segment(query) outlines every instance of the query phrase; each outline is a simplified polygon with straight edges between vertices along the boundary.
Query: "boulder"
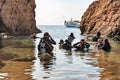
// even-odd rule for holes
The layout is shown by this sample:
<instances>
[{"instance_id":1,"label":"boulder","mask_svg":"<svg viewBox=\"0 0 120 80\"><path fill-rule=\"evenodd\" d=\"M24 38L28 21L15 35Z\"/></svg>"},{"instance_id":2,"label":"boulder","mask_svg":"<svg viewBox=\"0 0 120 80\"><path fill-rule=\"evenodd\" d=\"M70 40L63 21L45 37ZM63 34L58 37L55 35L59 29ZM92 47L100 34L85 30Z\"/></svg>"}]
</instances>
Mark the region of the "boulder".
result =
<instances>
[{"instance_id":1,"label":"boulder","mask_svg":"<svg viewBox=\"0 0 120 80\"><path fill-rule=\"evenodd\" d=\"M35 9L36 5L35 4L35 0L0 0L0 32L5 32L10 35L17 36L26 36L30 35L35 32L40 32L40 30L38 30L36 26L35 15Z\"/></svg>"}]
</instances>

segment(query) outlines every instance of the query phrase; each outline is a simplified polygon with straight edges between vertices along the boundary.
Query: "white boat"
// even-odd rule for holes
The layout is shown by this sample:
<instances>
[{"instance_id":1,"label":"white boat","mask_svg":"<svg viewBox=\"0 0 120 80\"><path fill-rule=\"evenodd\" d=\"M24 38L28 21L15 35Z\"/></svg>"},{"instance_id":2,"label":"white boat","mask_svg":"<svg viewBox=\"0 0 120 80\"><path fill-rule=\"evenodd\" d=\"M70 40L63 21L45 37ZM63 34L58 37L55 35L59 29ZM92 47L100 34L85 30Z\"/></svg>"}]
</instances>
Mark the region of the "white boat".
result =
<instances>
[{"instance_id":1,"label":"white boat","mask_svg":"<svg viewBox=\"0 0 120 80\"><path fill-rule=\"evenodd\" d=\"M67 27L79 27L80 26L80 22L78 20L74 20L73 22L72 18L70 21L66 21L65 19L64 25Z\"/></svg>"}]
</instances>

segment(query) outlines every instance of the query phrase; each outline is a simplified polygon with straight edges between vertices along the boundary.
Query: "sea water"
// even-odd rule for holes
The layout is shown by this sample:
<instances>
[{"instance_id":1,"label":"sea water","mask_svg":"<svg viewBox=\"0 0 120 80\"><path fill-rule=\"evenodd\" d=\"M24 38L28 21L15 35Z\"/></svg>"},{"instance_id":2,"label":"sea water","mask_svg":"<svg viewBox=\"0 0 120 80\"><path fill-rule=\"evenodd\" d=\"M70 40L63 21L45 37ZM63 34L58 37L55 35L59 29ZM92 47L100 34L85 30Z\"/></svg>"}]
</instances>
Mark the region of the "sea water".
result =
<instances>
[{"instance_id":1,"label":"sea water","mask_svg":"<svg viewBox=\"0 0 120 80\"><path fill-rule=\"evenodd\" d=\"M93 66L92 63L97 64L98 62L96 58L93 58L89 55L92 53L86 52L79 52L81 51L76 52L73 48L71 51L67 51L62 49L59 49L59 44L60 39L64 39L63 40L67 39L69 35L71 32L74 33L75 39L73 42L73 44L81 40L82 39L84 39L84 36L82 35L80 35L80 29L78 28L72 28L66 27L63 25L38 25L40 26L36 26L42 31L42 33L38 33L37 36L38 38L35 39L35 52L36 60L34 60L33 70L32 75L34 80L100 80L100 72L103 70L97 66ZM43 35L45 32L49 32L49 33L52 37L57 43L58 44L54 45L54 57L49 63L51 64L47 65L43 65L43 62L40 61L40 57L38 57L38 53L37 46L39 42L41 37L43 37Z\"/></svg>"}]
</instances>

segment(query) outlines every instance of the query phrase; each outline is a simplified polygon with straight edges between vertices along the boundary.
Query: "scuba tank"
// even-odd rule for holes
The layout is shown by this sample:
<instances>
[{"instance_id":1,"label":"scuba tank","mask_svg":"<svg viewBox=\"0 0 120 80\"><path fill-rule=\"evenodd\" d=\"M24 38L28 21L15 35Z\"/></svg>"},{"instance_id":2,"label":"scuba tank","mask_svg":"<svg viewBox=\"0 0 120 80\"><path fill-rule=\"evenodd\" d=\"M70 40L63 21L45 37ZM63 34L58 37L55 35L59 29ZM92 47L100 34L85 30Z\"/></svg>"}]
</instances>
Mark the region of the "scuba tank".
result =
<instances>
[{"instance_id":1,"label":"scuba tank","mask_svg":"<svg viewBox=\"0 0 120 80\"><path fill-rule=\"evenodd\" d=\"M44 40L45 39L41 39L40 44L40 52L42 53L46 53L46 47L45 49L46 46Z\"/></svg>"}]
</instances>

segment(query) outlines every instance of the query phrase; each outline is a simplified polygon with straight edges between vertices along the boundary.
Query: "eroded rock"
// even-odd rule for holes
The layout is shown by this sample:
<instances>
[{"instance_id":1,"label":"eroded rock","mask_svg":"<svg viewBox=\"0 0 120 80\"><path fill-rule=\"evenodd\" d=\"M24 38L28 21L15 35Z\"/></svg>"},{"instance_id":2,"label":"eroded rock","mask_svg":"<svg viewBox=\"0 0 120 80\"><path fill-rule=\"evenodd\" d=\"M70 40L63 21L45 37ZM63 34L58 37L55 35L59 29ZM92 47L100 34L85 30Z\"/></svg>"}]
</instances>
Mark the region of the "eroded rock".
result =
<instances>
[{"instance_id":1,"label":"eroded rock","mask_svg":"<svg viewBox=\"0 0 120 80\"><path fill-rule=\"evenodd\" d=\"M120 0L97 0L93 2L86 11L82 17L80 26L81 32L81 34L88 33L98 33L96 32L101 31L101 33L107 35L111 35L111 31L112 32L116 34L118 34L120 31Z\"/></svg>"},{"instance_id":2,"label":"eroded rock","mask_svg":"<svg viewBox=\"0 0 120 80\"><path fill-rule=\"evenodd\" d=\"M30 35L35 32L40 32L40 30L38 30L36 26L35 15L35 11L34 11L36 6L35 3L35 1L33 0L0 0L0 30L1 32L5 32L10 35L19 36L17 35L23 36Z\"/></svg>"}]
</instances>

